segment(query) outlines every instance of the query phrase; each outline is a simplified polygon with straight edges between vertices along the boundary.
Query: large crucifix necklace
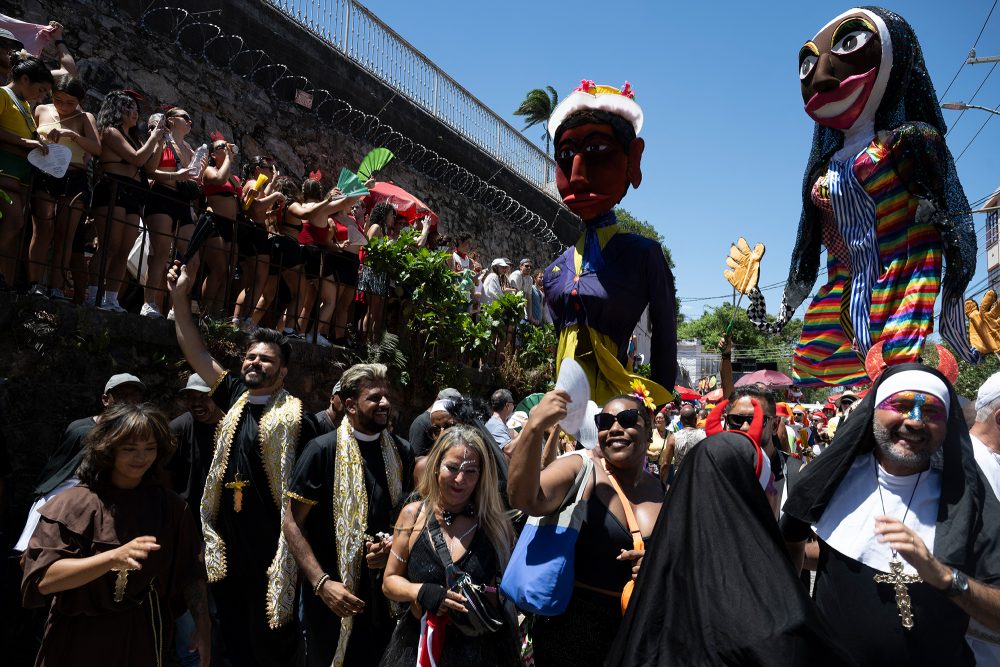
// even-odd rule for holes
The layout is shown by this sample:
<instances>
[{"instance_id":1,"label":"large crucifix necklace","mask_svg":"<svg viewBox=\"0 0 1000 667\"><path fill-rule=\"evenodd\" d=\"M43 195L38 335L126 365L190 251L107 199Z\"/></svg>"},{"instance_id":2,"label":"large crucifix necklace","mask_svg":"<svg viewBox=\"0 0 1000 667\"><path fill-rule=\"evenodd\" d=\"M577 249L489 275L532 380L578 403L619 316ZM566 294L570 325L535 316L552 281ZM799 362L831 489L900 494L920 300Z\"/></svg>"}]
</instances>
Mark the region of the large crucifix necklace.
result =
<instances>
[{"instance_id":1,"label":"large crucifix necklace","mask_svg":"<svg viewBox=\"0 0 1000 667\"><path fill-rule=\"evenodd\" d=\"M112 572L116 573L116 578L114 586L114 596L113 598L115 602L122 602L124 598L126 588L128 581L129 572L134 570L136 568L129 568L112 568Z\"/></svg>"},{"instance_id":2,"label":"large crucifix necklace","mask_svg":"<svg viewBox=\"0 0 1000 667\"><path fill-rule=\"evenodd\" d=\"M874 582L893 584L899 616L903 627L908 630L914 627L912 605L907 586L909 584L921 582L920 576L904 574L903 569L903 563L895 549L890 546L892 556L889 565L891 573L887 574L878 573L874 577ZM918 475L901 521L904 525L918 485L922 472ZM878 463L876 458L875 463L876 481L883 513L886 514L878 470Z\"/></svg>"}]
</instances>

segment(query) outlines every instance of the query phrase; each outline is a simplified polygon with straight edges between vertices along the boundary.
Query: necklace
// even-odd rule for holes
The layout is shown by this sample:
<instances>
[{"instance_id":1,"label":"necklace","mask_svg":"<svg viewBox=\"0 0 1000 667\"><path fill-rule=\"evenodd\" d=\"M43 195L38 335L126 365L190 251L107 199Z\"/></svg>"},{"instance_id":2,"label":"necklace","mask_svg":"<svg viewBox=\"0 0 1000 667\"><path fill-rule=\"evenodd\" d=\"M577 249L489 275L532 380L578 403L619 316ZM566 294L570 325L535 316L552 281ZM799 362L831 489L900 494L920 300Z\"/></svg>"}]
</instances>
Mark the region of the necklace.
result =
<instances>
[{"instance_id":1,"label":"necklace","mask_svg":"<svg viewBox=\"0 0 1000 667\"><path fill-rule=\"evenodd\" d=\"M890 567L891 574L876 574L873 579L877 583L887 583L893 585L902 626L909 631L914 625L911 600L907 588L908 584L921 582L922 580L919 576L904 574L903 569L903 564L894 548L890 547L891 552ZM922 470L918 475L901 521L904 525L918 485L922 474ZM878 460L873 457L877 487L884 516L886 513L878 471Z\"/></svg>"},{"instance_id":2,"label":"necklace","mask_svg":"<svg viewBox=\"0 0 1000 667\"><path fill-rule=\"evenodd\" d=\"M475 507L470 503L464 508L457 512L452 512L445 509L441 508L442 519L447 526L451 526L458 516L466 516L472 518L476 516Z\"/></svg>"},{"instance_id":3,"label":"necklace","mask_svg":"<svg viewBox=\"0 0 1000 667\"><path fill-rule=\"evenodd\" d=\"M476 523L461 535L450 539L449 549L449 553L451 556L453 561L455 560L454 553L454 549L456 545L461 545L462 541L480 526L478 520Z\"/></svg>"}]
</instances>

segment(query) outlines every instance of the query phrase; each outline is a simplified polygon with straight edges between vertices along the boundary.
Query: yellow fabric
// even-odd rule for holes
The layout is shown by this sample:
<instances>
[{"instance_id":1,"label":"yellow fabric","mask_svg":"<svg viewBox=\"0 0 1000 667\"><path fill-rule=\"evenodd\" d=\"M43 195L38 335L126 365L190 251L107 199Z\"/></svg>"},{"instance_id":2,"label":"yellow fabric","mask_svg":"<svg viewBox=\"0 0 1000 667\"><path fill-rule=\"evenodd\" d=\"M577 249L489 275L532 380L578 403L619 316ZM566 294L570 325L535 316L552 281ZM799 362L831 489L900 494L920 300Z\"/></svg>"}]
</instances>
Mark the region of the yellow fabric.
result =
<instances>
[{"instance_id":1,"label":"yellow fabric","mask_svg":"<svg viewBox=\"0 0 1000 667\"><path fill-rule=\"evenodd\" d=\"M16 135L22 138L31 138L35 130L33 118L29 125L25 116L15 103L11 97L12 91L8 88L2 93L0 93L0 128ZM21 101L24 109L28 109L27 103ZM29 110L28 118L31 118Z\"/></svg>"},{"instance_id":2,"label":"yellow fabric","mask_svg":"<svg viewBox=\"0 0 1000 667\"><path fill-rule=\"evenodd\" d=\"M669 390L646 378L627 372L616 356L617 346L610 337L587 327L582 335L580 325L571 325L560 332L556 357L557 373L563 359L572 358L581 365L590 383L591 389L591 397L598 405L602 405L615 396L630 393L632 381L639 380L644 384L655 403L659 405L669 402L674 397Z\"/></svg>"},{"instance_id":3,"label":"yellow fabric","mask_svg":"<svg viewBox=\"0 0 1000 667\"><path fill-rule=\"evenodd\" d=\"M607 243L619 230L617 223L603 227L597 228L597 232L600 248L603 250ZM579 238L574 248L574 270L577 276L581 275L584 246L586 235L582 234Z\"/></svg>"},{"instance_id":4,"label":"yellow fabric","mask_svg":"<svg viewBox=\"0 0 1000 667\"><path fill-rule=\"evenodd\" d=\"M359 445L353 433L353 427L344 418L337 432L337 444L335 458L332 501L338 565L341 583L353 594L357 594L357 589L366 541L374 541L372 537L365 534L368 518L368 497L364 482L365 476ZM389 432L383 431L380 441L381 449L392 506L397 508L402 496L401 460ZM331 667L342 667L353 625L353 616L341 617L341 629L335 654Z\"/></svg>"},{"instance_id":5,"label":"yellow fabric","mask_svg":"<svg viewBox=\"0 0 1000 667\"><path fill-rule=\"evenodd\" d=\"M58 143L68 148L71 153L71 165L82 168L86 166L85 158L86 153L82 147L68 136L64 136L59 139ZM62 129L61 121L57 121L45 123L38 125L38 134L43 137L49 132L54 129Z\"/></svg>"},{"instance_id":6,"label":"yellow fabric","mask_svg":"<svg viewBox=\"0 0 1000 667\"><path fill-rule=\"evenodd\" d=\"M295 453L301 429L302 402L282 389L271 396L259 424L259 441L264 466L272 496L280 510L280 517L283 524L287 504L284 500L295 461ZM223 580L227 573L226 545L215 528L230 451L239 421L248 403L249 392L245 392L237 399L218 426L215 436L215 446L200 508L205 542L205 561L209 583ZM275 556L267 572L268 586L265 601L269 626L275 629L293 618L293 606L297 576L297 567L282 531L279 537Z\"/></svg>"},{"instance_id":7,"label":"yellow fabric","mask_svg":"<svg viewBox=\"0 0 1000 667\"><path fill-rule=\"evenodd\" d=\"M724 271L724 276L737 292L745 295L758 284L760 263L761 259L765 252L765 246L761 243L757 243L752 251L744 237L739 237L737 245L731 245L730 254L726 259L726 264L730 268Z\"/></svg>"}]
</instances>

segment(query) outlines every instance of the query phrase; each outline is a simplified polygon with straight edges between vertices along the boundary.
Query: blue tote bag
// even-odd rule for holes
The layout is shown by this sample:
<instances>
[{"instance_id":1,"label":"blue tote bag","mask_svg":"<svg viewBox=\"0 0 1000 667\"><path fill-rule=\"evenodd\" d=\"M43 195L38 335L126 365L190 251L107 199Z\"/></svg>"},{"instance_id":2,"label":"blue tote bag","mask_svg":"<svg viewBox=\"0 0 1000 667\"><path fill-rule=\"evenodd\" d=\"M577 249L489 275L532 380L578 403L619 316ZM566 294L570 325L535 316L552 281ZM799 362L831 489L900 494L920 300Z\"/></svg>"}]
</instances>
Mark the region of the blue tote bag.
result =
<instances>
[{"instance_id":1,"label":"blue tote bag","mask_svg":"<svg viewBox=\"0 0 1000 667\"><path fill-rule=\"evenodd\" d=\"M594 462L586 451L572 454L582 456L584 463L567 494L559 511L550 515L529 518L514 548L500 585L502 591L520 610L547 616L559 615L565 611L572 595L575 577L574 565L576 541L586 513L587 500L583 498L588 479L593 476Z\"/></svg>"}]
</instances>

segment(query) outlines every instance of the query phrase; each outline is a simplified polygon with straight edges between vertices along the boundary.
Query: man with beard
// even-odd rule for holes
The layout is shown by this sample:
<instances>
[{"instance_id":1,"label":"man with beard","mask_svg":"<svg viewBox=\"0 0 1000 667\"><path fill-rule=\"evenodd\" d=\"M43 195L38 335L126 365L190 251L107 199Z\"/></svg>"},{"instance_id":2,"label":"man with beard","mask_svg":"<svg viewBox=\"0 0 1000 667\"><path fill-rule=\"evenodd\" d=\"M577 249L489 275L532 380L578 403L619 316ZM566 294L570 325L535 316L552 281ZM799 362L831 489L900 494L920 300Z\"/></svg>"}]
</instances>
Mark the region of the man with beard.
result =
<instances>
[{"instance_id":1,"label":"man with beard","mask_svg":"<svg viewBox=\"0 0 1000 667\"><path fill-rule=\"evenodd\" d=\"M358 364L345 371L339 384L347 415L335 432L324 434L309 442L296 465L288 490L282 531L303 575L301 594L307 665L318 667L377 664L382 650L387 646L394 626L382 588L383 571L392 549L392 523L412 487L414 457L407 443L386 430L391 408L386 365L379 364Z\"/></svg>"},{"instance_id":2,"label":"man with beard","mask_svg":"<svg viewBox=\"0 0 1000 667\"><path fill-rule=\"evenodd\" d=\"M803 470L783 509L780 525L795 564L801 566L805 540L814 533L818 539L818 559L814 599L827 620L831 638L841 643L861 666L975 665L975 659L964 638L970 617L997 631L1000 623L1000 556L993 530L982 530L997 523L998 499L986 491L977 467L957 395L944 375L922 364L908 363L890 367L877 380L849 419L841 425L831 446Z\"/></svg>"},{"instance_id":3,"label":"man with beard","mask_svg":"<svg viewBox=\"0 0 1000 667\"><path fill-rule=\"evenodd\" d=\"M177 340L188 362L210 387L209 395L226 414L216 432L214 449L201 503L201 519L205 542L205 559L211 591L217 605L221 631L232 665L294 665L299 640L295 611L296 564L280 531L285 508L284 497L300 445L316 437L319 428L312 413L303 414L302 402L283 388L291 349L288 340L278 331L260 328L251 335L239 375L229 373L210 356L191 314L189 291L193 280L183 265L176 261L168 272L167 283L173 297Z\"/></svg>"},{"instance_id":4,"label":"man with beard","mask_svg":"<svg viewBox=\"0 0 1000 667\"><path fill-rule=\"evenodd\" d=\"M177 442L177 448L168 466L174 491L186 500L199 526L201 501L214 447L215 429L225 414L209 395L211 389L197 373L192 373L180 393L188 410L170 422L170 430Z\"/></svg>"}]
</instances>

